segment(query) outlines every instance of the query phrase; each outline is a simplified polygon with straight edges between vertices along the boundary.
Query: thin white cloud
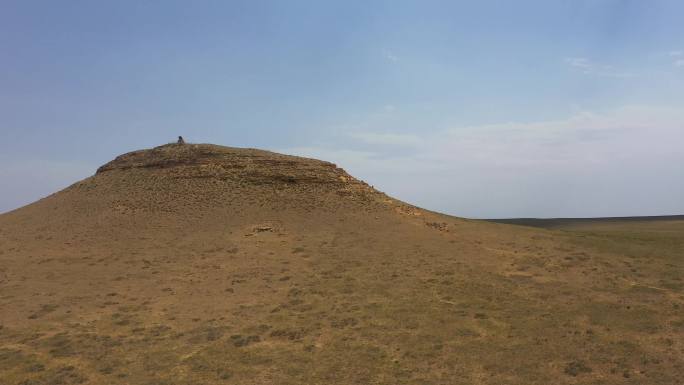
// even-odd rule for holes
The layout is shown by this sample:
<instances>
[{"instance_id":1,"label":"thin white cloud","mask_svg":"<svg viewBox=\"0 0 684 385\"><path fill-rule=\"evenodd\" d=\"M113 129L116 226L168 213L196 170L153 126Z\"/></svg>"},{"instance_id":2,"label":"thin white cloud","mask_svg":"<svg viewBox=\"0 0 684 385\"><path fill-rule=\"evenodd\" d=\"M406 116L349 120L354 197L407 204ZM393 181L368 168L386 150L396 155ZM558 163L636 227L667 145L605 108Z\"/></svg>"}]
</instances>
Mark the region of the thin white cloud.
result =
<instances>
[{"instance_id":1,"label":"thin white cloud","mask_svg":"<svg viewBox=\"0 0 684 385\"><path fill-rule=\"evenodd\" d=\"M397 62L399 61L399 57L397 56L392 52L388 50L383 50L383 57L387 60L393 62Z\"/></svg>"},{"instance_id":2,"label":"thin white cloud","mask_svg":"<svg viewBox=\"0 0 684 385\"><path fill-rule=\"evenodd\" d=\"M668 56L672 59L673 59L672 65L676 67L680 67L684 66L684 51L678 50L673 50L668 52Z\"/></svg>"},{"instance_id":3,"label":"thin white cloud","mask_svg":"<svg viewBox=\"0 0 684 385\"><path fill-rule=\"evenodd\" d=\"M579 68L579 69L588 70L593 69L593 64L586 58L579 57L575 57L573 58L567 58L566 57L565 62L572 67Z\"/></svg>"},{"instance_id":4,"label":"thin white cloud","mask_svg":"<svg viewBox=\"0 0 684 385\"><path fill-rule=\"evenodd\" d=\"M563 120L520 123L509 123L481 126L453 128L432 139L436 152L441 152L441 156L450 157L457 153L456 160L465 161L472 157L484 159L490 164L528 166L537 168L541 164L562 165L571 168L580 165L605 164L613 162L618 158L631 158L638 153L650 156L679 153L678 146L665 138L684 140L684 113L676 109L645 107L625 107L601 114L589 112L582 112Z\"/></svg>"},{"instance_id":5,"label":"thin white cloud","mask_svg":"<svg viewBox=\"0 0 684 385\"><path fill-rule=\"evenodd\" d=\"M397 107L391 104L387 104L383 106L383 108L384 112L388 113L392 113L396 111L397 109Z\"/></svg>"},{"instance_id":6,"label":"thin white cloud","mask_svg":"<svg viewBox=\"0 0 684 385\"><path fill-rule=\"evenodd\" d=\"M587 58L581 57L570 57L564 59L564 62L573 69L587 75L591 75L605 77L628 78L636 76L632 73L616 69L612 66L603 64L598 64Z\"/></svg>"},{"instance_id":7,"label":"thin white cloud","mask_svg":"<svg viewBox=\"0 0 684 385\"><path fill-rule=\"evenodd\" d=\"M421 139L417 136L409 134L387 133L361 132L356 133L351 133L350 136L355 139L368 144L383 145L390 145L413 146L417 145L421 143Z\"/></svg>"}]
</instances>

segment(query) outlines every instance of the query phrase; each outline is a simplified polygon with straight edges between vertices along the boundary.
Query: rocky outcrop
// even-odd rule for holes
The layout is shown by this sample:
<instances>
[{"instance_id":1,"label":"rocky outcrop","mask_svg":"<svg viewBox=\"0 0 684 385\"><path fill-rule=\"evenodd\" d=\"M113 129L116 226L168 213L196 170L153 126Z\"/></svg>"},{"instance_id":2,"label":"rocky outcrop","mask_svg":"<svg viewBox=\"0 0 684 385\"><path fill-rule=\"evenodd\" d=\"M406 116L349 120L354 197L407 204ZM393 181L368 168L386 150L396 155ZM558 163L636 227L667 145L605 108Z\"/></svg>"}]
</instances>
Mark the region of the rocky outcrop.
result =
<instances>
[{"instance_id":1,"label":"rocky outcrop","mask_svg":"<svg viewBox=\"0 0 684 385\"><path fill-rule=\"evenodd\" d=\"M115 170L142 169L150 169L163 170L173 177L202 178L237 179L258 184L296 184L300 183L323 184L334 186L355 185L366 185L355 179L333 163L312 159L280 154L263 150L236 148L205 144L168 144L150 149L136 151L121 155L99 168L97 174Z\"/></svg>"}]
</instances>

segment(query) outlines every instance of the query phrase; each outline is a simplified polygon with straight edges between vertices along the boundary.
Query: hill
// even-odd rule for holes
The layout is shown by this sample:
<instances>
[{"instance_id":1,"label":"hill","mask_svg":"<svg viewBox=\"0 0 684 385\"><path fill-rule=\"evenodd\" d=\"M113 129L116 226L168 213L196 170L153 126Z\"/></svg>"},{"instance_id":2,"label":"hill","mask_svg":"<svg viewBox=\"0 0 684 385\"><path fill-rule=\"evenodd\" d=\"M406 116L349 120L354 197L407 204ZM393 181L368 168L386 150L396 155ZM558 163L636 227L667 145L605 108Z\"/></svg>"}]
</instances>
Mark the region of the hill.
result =
<instances>
[{"instance_id":1,"label":"hill","mask_svg":"<svg viewBox=\"0 0 684 385\"><path fill-rule=\"evenodd\" d=\"M122 155L99 168L95 175L28 206L0 216L0 384L552 384L675 384L684 374L684 230L679 228L650 239L584 234L468 220L426 211L386 196L331 163L258 150L191 144L163 146Z\"/></svg>"}]
</instances>

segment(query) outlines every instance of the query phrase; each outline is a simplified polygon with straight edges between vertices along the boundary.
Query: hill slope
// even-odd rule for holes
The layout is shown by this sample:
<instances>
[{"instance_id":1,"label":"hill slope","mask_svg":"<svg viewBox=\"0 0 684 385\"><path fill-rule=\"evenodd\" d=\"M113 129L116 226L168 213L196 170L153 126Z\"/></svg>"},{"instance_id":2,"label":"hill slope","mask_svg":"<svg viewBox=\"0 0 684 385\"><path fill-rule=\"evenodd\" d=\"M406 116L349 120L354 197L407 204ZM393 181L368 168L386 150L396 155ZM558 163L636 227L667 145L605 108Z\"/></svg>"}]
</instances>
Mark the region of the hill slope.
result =
<instances>
[{"instance_id":1,"label":"hill slope","mask_svg":"<svg viewBox=\"0 0 684 385\"><path fill-rule=\"evenodd\" d=\"M205 145L168 145L122 155L99 169L95 175L31 205L0 216L0 378L7 384L304 384L624 384L677 383L684 372L684 274L682 231L645 247L624 249L630 238L620 240L461 219L429 212L389 198L330 163L257 150Z\"/></svg>"}]
</instances>

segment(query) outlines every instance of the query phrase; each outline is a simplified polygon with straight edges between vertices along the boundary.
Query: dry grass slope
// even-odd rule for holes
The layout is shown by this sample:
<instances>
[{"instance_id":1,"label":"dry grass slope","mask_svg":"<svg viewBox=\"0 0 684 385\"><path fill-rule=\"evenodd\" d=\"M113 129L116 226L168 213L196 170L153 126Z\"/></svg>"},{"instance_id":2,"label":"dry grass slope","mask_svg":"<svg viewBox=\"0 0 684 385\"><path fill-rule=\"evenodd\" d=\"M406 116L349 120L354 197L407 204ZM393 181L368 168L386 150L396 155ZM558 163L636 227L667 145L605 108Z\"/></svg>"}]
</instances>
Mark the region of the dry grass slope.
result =
<instances>
[{"instance_id":1,"label":"dry grass slope","mask_svg":"<svg viewBox=\"0 0 684 385\"><path fill-rule=\"evenodd\" d=\"M101 167L95 175L31 205L0 216L0 384L60 384L644 384L678 384L684 374L684 222L616 228L548 230L467 220L424 211L386 196L329 163L257 150L204 145L170 145L126 154Z\"/></svg>"}]
</instances>

